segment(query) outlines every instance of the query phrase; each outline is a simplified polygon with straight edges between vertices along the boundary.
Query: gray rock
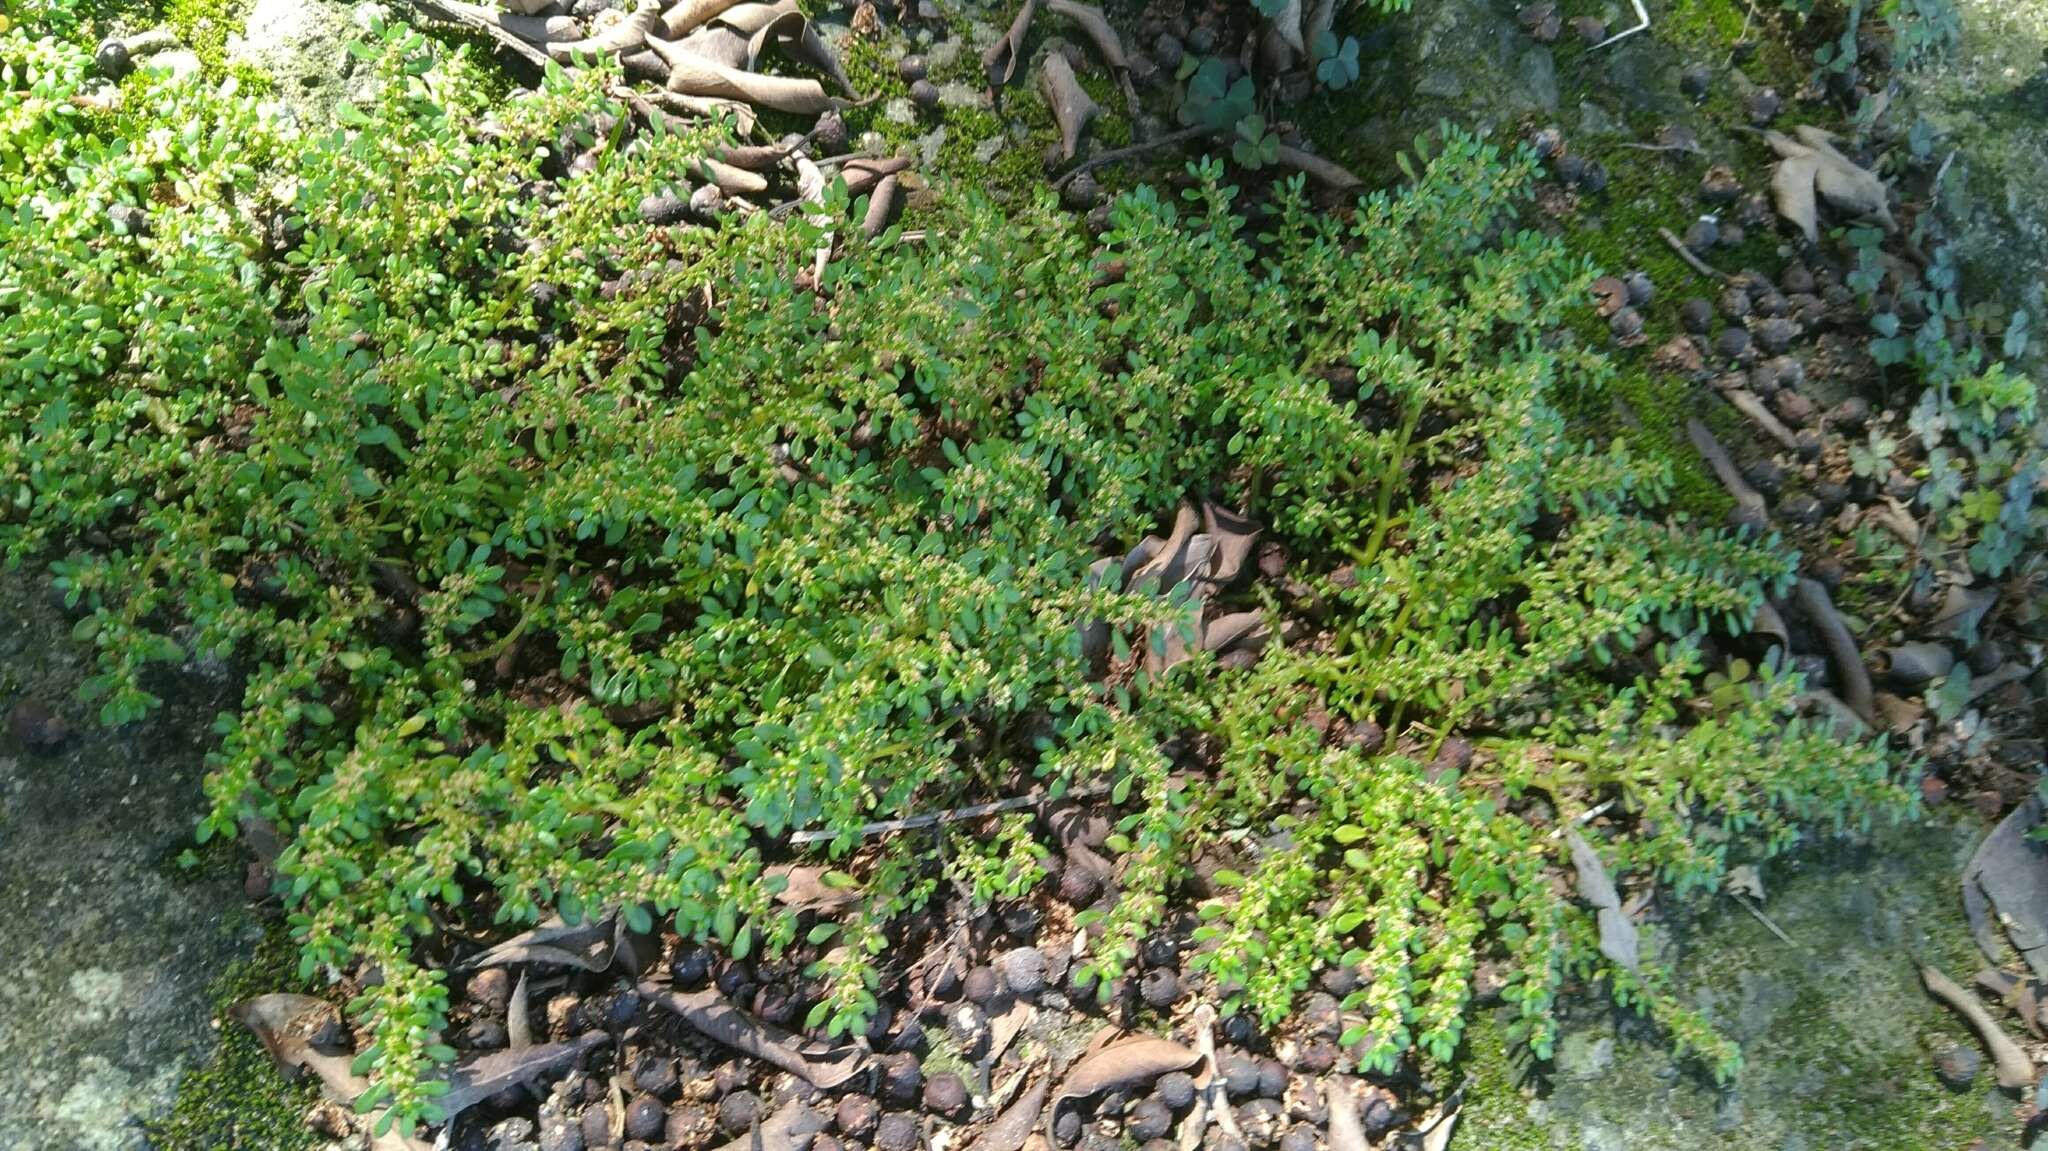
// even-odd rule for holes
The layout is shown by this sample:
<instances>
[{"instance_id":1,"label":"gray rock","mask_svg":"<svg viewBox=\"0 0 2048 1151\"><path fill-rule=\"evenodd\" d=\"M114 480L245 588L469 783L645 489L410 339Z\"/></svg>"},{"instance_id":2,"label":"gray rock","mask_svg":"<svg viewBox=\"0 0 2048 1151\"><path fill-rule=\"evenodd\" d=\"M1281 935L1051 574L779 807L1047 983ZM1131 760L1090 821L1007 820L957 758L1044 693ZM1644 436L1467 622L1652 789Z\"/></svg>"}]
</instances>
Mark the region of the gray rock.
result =
<instances>
[{"instance_id":1,"label":"gray rock","mask_svg":"<svg viewBox=\"0 0 2048 1151\"><path fill-rule=\"evenodd\" d=\"M349 6L333 0L254 0L241 31L229 38L226 49L227 64L262 71L274 79L276 96L303 124L322 125L336 102L341 100L352 60L346 45L360 34Z\"/></svg>"}]
</instances>

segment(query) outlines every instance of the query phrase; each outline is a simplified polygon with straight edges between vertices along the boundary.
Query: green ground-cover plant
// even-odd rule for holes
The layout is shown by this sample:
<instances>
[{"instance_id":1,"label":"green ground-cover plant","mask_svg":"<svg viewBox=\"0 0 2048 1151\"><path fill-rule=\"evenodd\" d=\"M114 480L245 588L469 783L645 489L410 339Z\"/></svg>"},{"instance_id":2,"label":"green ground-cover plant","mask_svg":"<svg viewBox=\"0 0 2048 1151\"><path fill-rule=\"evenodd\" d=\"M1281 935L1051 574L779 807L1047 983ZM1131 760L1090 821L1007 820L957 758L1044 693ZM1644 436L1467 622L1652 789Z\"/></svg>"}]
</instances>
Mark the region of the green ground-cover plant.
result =
<instances>
[{"instance_id":1,"label":"green ground-cover plant","mask_svg":"<svg viewBox=\"0 0 2048 1151\"><path fill-rule=\"evenodd\" d=\"M717 130L634 131L594 70L506 102L486 98L469 60L395 28L359 51L376 95L325 131L293 136L230 87L147 86L113 119L74 109L83 51L9 32L0 91L0 545L11 562L48 561L100 664L90 690L109 723L144 715L178 663L223 661L247 674L242 706L220 718L204 837L267 820L288 844L276 864L304 976L365 963L378 972L357 1003L377 1105L404 1122L437 1117L448 936L618 908L629 924L810 961L811 1024L859 1032L873 1016L892 919L934 897L941 868L984 899L1024 893L1044 848L1023 816L968 852L909 835L863 848L862 822L1038 788L1111 783L1120 876L1086 967L1107 983L1159 922L1197 855L1255 837L1201 960L1233 1003L1278 1019L1320 963L1365 964L1355 1056L1383 1071L1411 1052L1453 1058L1477 965L1499 962L1531 1047L1549 1054L1551 999L1569 975L1602 979L1723 1070L1734 1051L1666 991L1656 966L1604 959L1592 916L1552 882L1568 857L1556 824L1615 799L1598 841L1614 874L1685 894L1819 826L1852 826L1911 807L1880 748L1841 743L1793 718L1797 682L1774 673L1697 703L1704 642L1738 633L1793 570L1783 550L1665 515L1665 469L1573 429L1562 402L1606 381L1604 361L1559 336L1593 274L1558 241L1515 225L1535 161L1451 130L1402 187L1320 216L1294 187L1254 229L1209 163L1180 203L1144 188L1118 201L1098 241L1042 199L1007 216L970 194L933 209L921 240L849 237L843 195L815 215L681 231L646 227L636 205L682 173ZM1131 637L1180 621L1188 600L1107 591L1087 571L1202 494L1248 509L1295 555L1297 640L1246 672L1198 658L1161 677L1132 672ZM802 827L833 833L821 850L863 897L834 927L779 910L764 872ZM1387 754L1328 748L1301 714L1394 728ZM1083 658L1079 625L1101 619L1119 635L1111 675ZM1430 761L1453 730L1481 742L1462 773ZM565 175L568 156L603 141L594 164Z\"/></svg>"}]
</instances>

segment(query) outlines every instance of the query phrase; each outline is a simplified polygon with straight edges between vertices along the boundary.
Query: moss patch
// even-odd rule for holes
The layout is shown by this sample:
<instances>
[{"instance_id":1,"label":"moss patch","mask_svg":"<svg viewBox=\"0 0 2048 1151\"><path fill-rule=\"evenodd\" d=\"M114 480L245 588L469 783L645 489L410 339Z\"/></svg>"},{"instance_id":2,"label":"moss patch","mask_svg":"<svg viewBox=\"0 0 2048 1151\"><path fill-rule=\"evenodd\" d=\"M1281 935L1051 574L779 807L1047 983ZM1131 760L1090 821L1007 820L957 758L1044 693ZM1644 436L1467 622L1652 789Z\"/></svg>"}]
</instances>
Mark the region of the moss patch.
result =
<instances>
[{"instance_id":1,"label":"moss patch","mask_svg":"<svg viewBox=\"0 0 2048 1151\"><path fill-rule=\"evenodd\" d=\"M1981 1138L1988 1148L2016 1147L2015 1101L1994 1088L1986 1071L1969 1090L1950 1091L1933 1074L1932 1053L1947 1043L1973 1043L1966 1029L1921 992L1910 956L1922 955L1960 976L1980 964L1954 900L1953 875L1975 832L1937 825L1883 833L1870 848L1827 848L1777 862L1764 875L1773 890L1765 911L1795 942L1787 946L1741 909L1724 902L1665 934L1676 947L1681 991L1744 1044L1745 1068L1727 1089L1718 1088L1672 1060L1658 1038L1639 1021L1585 1000L1572 1015L1556 1063L1534 1069L1508 1045L1495 1015L1474 1021L1463 1070L1474 1078L1458 1140L1499 1151L1718 1148L1728 1151L1778 1151L1791 1147L1848 1151L1953 1151Z\"/></svg>"},{"instance_id":2,"label":"moss patch","mask_svg":"<svg viewBox=\"0 0 2048 1151\"><path fill-rule=\"evenodd\" d=\"M282 928L273 924L252 955L227 967L211 988L221 1042L211 1061L183 1076L170 1114L146 1127L155 1151L217 1151L223 1147L244 1151L309 1151L323 1142L306 1125L305 1116L319 1095L311 1081L292 1082L283 1076L252 1034L229 1018L226 1011L237 1001L295 985L296 948Z\"/></svg>"}]
</instances>

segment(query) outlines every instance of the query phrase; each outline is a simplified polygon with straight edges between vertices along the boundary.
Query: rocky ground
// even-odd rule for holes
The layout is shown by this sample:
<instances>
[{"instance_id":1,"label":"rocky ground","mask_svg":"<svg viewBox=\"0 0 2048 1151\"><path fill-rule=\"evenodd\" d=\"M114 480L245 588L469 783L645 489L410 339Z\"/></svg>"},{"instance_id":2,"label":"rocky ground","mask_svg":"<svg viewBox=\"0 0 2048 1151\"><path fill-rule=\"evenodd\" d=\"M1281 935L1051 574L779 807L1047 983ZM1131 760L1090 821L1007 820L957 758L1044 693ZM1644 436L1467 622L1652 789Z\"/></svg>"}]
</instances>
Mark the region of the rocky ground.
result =
<instances>
[{"instance_id":1,"label":"rocky ground","mask_svg":"<svg viewBox=\"0 0 2048 1151\"><path fill-rule=\"evenodd\" d=\"M187 684L184 699L137 729L101 730L73 695L84 671L66 622L37 578L12 573L0 581L0 712L10 720L0 738L0 891L4 891L8 977L0 983L0 1049L9 1052L0 1081L0 1145L8 1151L128 1151L145 1145L137 1120L166 1110L184 1074L203 1062L214 1045L212 984L225 967L249 953L263 927L245 907L241 885L218 867L189 874L176 861L189 845L217 683Z\"/></svg>"}]
</instances>

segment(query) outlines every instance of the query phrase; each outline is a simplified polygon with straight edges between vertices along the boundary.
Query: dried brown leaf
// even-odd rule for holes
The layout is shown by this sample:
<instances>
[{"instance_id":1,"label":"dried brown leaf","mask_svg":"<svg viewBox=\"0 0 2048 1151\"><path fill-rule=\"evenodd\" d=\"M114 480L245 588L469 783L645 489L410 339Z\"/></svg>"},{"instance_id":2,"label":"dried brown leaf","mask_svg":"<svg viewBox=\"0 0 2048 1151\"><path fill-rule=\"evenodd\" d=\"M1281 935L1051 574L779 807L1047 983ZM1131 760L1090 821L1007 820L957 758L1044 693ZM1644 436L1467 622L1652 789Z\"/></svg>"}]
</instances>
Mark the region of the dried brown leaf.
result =
<instances>
[{"instance_id":1,"label":"dried brown leaf","mask_svg":"<svg viewBox=\"0 0 2048 1151\"><path fill-rule=\"evenodd\" d=\"M1046 55L1040 69L1039 87L1050 108L1061 135L1061 160L1071 160L1075 156L1082 135L1090 123L1100 112L1100 108L1081 87L1065 57L1056 51Z\"/></svg>"},{"instance_id":2,"label":"dried brown leaf","mask_svg":"<svg viewBox=\"0 0 2048 1151\"><path fill-rule=\"evenodd\" d=\"M732 1007L715 988L682 993L643 981L638 988L643 998L660 1004L710 1039L761 1059L822 1089L837 1087L867 1069L867 1055L854 1046L831 1047L824 1044L804 1041L776 1026L754 1018Z\"/></svg>"}]
</instances>

